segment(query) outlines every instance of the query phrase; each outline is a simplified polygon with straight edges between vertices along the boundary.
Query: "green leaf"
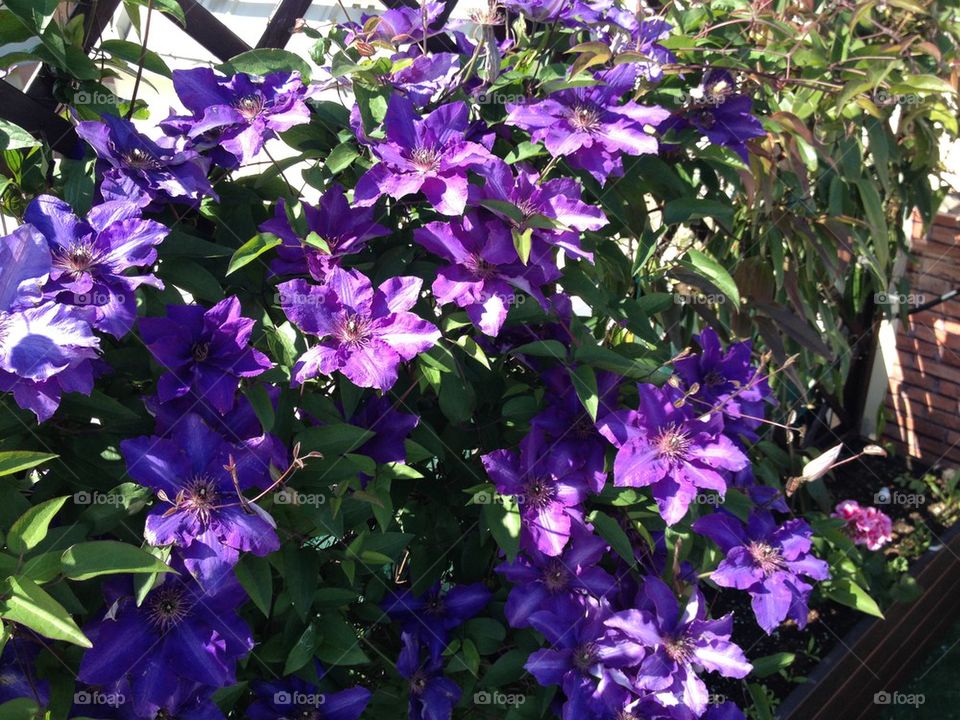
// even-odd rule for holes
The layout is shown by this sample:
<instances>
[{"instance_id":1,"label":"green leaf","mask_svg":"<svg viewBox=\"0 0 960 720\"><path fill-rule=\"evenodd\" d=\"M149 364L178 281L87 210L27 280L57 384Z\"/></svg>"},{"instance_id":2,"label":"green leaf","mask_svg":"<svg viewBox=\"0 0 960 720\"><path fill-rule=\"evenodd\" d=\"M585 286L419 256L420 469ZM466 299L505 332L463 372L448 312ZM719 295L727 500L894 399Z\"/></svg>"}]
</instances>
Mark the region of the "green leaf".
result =
<instances>
[{"instance_id":1,"label":"green leaf","mask_svg":"<svg viewBox=\"0 0 960 720\"><path fill-rule=\"evenodd\" d=\"M321 640L321 634L315 624L310 623L293 646L287 656L284 667L283 674L288 675L297 671L304 667L313 657L317 647Z\"/></svg>"},{"instance_id":2,"label":"green leaf","mask_svg":"<svg viewBox=\"0 0 960 720\"><path fill-rule=\"evenodd\" d=\"M336 174L348 168L360 154L354 143L350 142L344 142L334 147L325 160L324 165L331 173Z\"/></svg>"},{"instance_id":3,"label":"green leaf","mask_svg":"<svg viewBox=\"0 0 960 720\"><path fill-rule=\"evenodd\" d=\"M108 540L79 543L70 547L61 555L61 565L64 575L73 580L86 580L103 575L123 573L155 573L172 572L173 570L158 558L136 546L121 542Z\"/></svg>"},{"instance_id":4,"label":"green leaf","mask_svg":"<svg viewBox=\"0 0 960 720\"><path fill-rule=\"evenodd\" d=\"M344 423L334 423L326 425L318 426L309 428L299 434L297 439L301 444L304 451L312 451L319 452L328 457L332 457L353 451L374 437L375 433L369 430Z\"/></svg>"},{"instance_id":5,"label":"green leaf","mask_svg":"<svg viewBox=\"0 0 960 720\"><path fill-rule=\"evenodd\" d=\"M139 66L142 53L143 57L143 68L168 78L172 77L170 69L160 55L149 49L144 50L140 44L125 40L115 39L101 41L100 48L114 57L129 62L135 67Z\"/></svg>"},{"instance_id":6,"label":"green leaf","mask_svg":"<svg viewBox=\"0 0 960 720\"><path fill-rule=\"evenodd\" d=\"M272 571L269 561L265 558L246 553L241 558L235 568L236 577L254 604L265 616L269 616L273 590Z\"/></svg>"},{"instance_id":7,"label":"green leaf","mask_svg":"<svg viewBox=\"0 0 960 720\"><path fill-rule=\"evenodd\" d=\"M729 224L733 220L734 210L732 204L714 200L684 197L667 202L664 207L663 214L663 222L667 225L687 222L708 217L712 217Z\"/></svg>"},{"instance_id":8,"label":"green leaf","mask_svg":"<svg viewBox=\"0 0 960 720\"><path fill-rule=\"evenodd\" d=\"M543 340L529 343L513 348L512 353L517 354L524 354L542 357L547 357L562 360L566 359L567 349L561 342L554 340Z\"/></svg>"},{"instance_id":9,"label":"green leaf","mask_svg":"<svg viewBox=\"0 0 960 720\"><path fill-rule=\"evenodd\" d=\"M7 536L7 545L10 551L15 554L22 554L37 546L47 535L50 522L63 506L70 496L63 496L46 501L30 508L14 522Z\"/></svg>"},{"instance_id":10,"label":"green leaf","mask_svg":"<svg viewBox=\"0 0 960 720\"><path fill-rule=\"evenodd\" d=\"M736 283L726 269L712 257L700 251L689 249L680 265L705 278L728 297L738 307L740 303L740 296Z\"/></svg>"},{"instance_id":11,"label":"green leaf","mask_svg":"<svg viewBox=\"0 0 960 720\"><path fill-rule=\"evenodd\" d=\"M316 656L323 662L330 665L356 665L368 663L370 660L360 646L360 642L352 626L338 613L328 613L323 615L319 623L323 633L323 638L316 650Z\"/></svg>"},{"instance_id":12,"label":"green leaf","mask_svg":"<svg viewBox=\"0 0 960 720\"><path fill-rule=\"evenodd\" d=\"M512 562L515 558L519 550L519 539L521 524L519 509L516 499L512 496L494 497L489 497L489 502L482 506L482 517L498 545L505 553L508 560Z\"/></svg>"},{"instance_id":13,"label":"green leaf","mask_svg":"<svg viewBox=\"0 0 960 720\"><path fill-rule=\"evenodd\" d=\"M6 120L0 119L0 150L13 150L39 146L40 142L24 129Z\"/></svg>"},{"instance_id":14,"label":"green leaf","mask_svg":"<svg viewBox=\"0 0 960 720\"><path fill-rule=\"evenodd\" d=\"M234 57L226 63L220 66L221 70L227 74L233 74L240 72L260 76L279 71L294 71L299 72L304 82L309 82L311 75L310 65L299 56L286 50L267 48L258 48L243 53Z\"/></svg>"},{"instance_id":15,"label":"green leaf","mask_svg":"<svg viewBox=\"0 0 960 720\"><path fill-rule=\"evenodd\" d=\"M64 607L30 579L23 577L9 577L4 582L2 588L3 598L0 602L0 617L23 625L48 638L66 641L89 649L93 645L76 624Z\"/></svg>"},{"instance_id":16,"label":"green leaf","mask_svg":"<svg viewBox=\"0 0 960 720\"><path fill-rule=\"evenodd\" d=\"M33 699L26 697L21 697L6 702L0 705L0 720L35 720L42 717L39 707Z\"/></svg>"},{"instance_id":17,"label":"green leaf","mask_svg":"<svg viewBox=\"0 0 960 720\"><path fill-rule=\"evenodd\" d=\"M753 666L752 676L759 678L764 678L790 666L795 661L796 657L794 653L786 652L781 652L755 659L750 662Z\"/></svg>"},{"instance_id":18,"label":"green leaf","mask_svg":"<svg viewBox=\"0 0 960 720\"><path fill-rule=\"evenodd\" d=\"M598 533L621 557L631 567L636 563L631 542L625 532L616 520L601 511L596 510L589 517Z\"/></svg>"},{"instance_id":19,"label":"green leaf","mask_svg":"<svg viewBox=\"0 0 960 720\"><path fill-rule=\"evenodd\" d=\"M523 230L516 228L511 229L514 246L521 261L525 266L529 259L532 247L532 238L533 228L527 228Z\"/></svg>"},{"instance_id":20,"label":"green leaf","mask_svg":"<svg viewBox=\"0 0 960 720\"><path fill-rule=\"evenodd\" d=\"M55 454L23 451L10 451L0 453L0 476L8 475L26 470L32 468L59 456Z\"/></svg>"},{"instance_id":21,"label":"green leaf","mask_svg":"<svg viewBox=\"0 0 960 720\"><path fill-rule=\"evenodd\" d=\"M132 578L134 590L134 595L137 607L141 606L143 602L152 589L156 586L162 574L158 572L146 574L137 574ZM169 546L148 546L144 551L155 557L166 566L169 562L173 545Z\"/></svg>"},{"instance_id":22,"label":"green leaf","mask_svg":"<svg viewBox=\"0 0 960 720\"><path fill-rule=\"evenodd\" d=\"M580 365L570 371L572 381L578 397L593 421L596 421L599 407L599 399L597 381L595 373L592 368L586 365Z\"/></svg>"},{"instance_id":23,"label":"green leaf","mask_svg":"<svg viewBox=\"0 0 960 720\"><path fill-rule=\"evenodd\" d=\"M866 590L849 578L841 577L830 582L829 589L825 592L826 596L842 604L868 614L883 619L883 614L876 602Z\"/></svg>"},{"instance_id":24,"label":"green leaf","mask_svg":"<svg viewBox=\"0 0 960 720\"><path fill-rule=\"evenodd\" d=\"M264 253L273 248L278 246L282 243L282 239L271 234L267 233L260 233L248 241L235 251L229 262L226 274L228 276L243 267L250 263Z\"/></svg>"}]
</instances>

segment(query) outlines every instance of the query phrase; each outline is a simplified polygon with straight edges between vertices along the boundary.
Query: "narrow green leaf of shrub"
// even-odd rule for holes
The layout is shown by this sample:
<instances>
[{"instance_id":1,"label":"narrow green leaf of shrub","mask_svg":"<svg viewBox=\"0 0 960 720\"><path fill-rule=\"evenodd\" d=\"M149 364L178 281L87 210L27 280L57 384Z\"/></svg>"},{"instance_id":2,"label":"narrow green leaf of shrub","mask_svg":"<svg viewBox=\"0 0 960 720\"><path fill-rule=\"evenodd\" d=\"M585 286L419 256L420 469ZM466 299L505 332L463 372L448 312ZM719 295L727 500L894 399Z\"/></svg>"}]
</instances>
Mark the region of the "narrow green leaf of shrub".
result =
<instances>
[{"instance_id":1,"label":"narrow green leaf of shrub","mask_svg":"<svg viewBox=\"0 0 960 720\"><path fill-rule=\"evenodd\" d=\"M10 551L15 554L22 554L37 546L47 535L50 522L63 506L70 496L61 496L41 503L30 508L13 523L7 535L7 545Z\"/></svg>"},{"instance_id":2,"label":"narrow green leaf of shrub","mask_svg":"<svg viewBox=\"0 0 960 720\"><path fill-rule=\"evenodd\" d=\"M64 607L31 580L24 577L10 577L5 580L2 587L3 598L0 602L0 617L21 624L50 639L66 641L87 648L92 647L90 640L85 636Z\"/></svg>"},{"instance_id":3,"label":"narrow green leaf of shrub","mask_svg":"<svg viewBox=\"0 0 960 720\"><path fill-rule=\"evenodd\" d=\"M103 575L123 573L158 573L171 572L172 569L156 557L136 546L117 541L104 540L76 544L64 551L60 559L62 569L65 576L74 580L86 580Z\"/></svg>"}]
</instances>

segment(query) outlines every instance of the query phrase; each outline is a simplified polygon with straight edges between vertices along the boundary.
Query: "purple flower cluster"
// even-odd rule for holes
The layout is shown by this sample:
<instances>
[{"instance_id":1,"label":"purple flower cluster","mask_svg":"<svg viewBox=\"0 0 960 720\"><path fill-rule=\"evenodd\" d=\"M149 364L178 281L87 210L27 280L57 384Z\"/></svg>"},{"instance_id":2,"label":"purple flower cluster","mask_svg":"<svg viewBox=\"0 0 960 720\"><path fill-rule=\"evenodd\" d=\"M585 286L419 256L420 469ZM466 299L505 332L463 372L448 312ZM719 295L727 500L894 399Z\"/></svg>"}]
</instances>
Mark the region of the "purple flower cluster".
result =
<instances>
[{"instance_id":1,"label":"purple flower cluster","mask_svg":"<svg viewBox=\"0 0 960 720\"><path fill-rule=\"evenodd\" d=\"M329 375L338 370L358 386L388 391L397 380L400 362L409 360L433 346L441 335L436 327L409 311L419 299L421 280L415 277L395 277L374 288L368 279L358 271L337 268L330 273L323 285L313 285L301 280L293 280L279 285L282 306L288 318L306 334L320 337L321 341L305 353L293 367L293 383L299 385L319 375Z\"/></svg>"},{"instance_id":2,"label":"purple flower cluster","mask_svg":"<svg viewBox=\"0 0 960 720\"><path fill-rule=\"evenodd\" d=\"M162 224L142 218L140 206L128 200L105 202L92 208L85 219L78 218L65 202L43 194L30 203L24 216L27 223L0 240L0 390L13 393L15 401L44 421L56 411L63 392L91 392L100 343L93 330L105 332L119 338L129 333L136 315L135 290L144 285L162 288L162 283L151 274L132 275L129 271L151 266L156 262L156 247L169 231Z\"/></svg>"},{"instance_id":3,"label":"purple flower cluster","mask_svg":"<svg viewBox=\"0 0 960 720\"><path fill-rule=\"evenodd\" d=\"M269 139L292 127L309 122L310 111L306 104L315 92L303 83L297 72L276 72L257 79L241 72L229 77L219 75L209 68L173 71L174 90L190 115L173 115L160 125L168 134L185 136L198 149L209 151L210 157L220 166L233 169L254 159Z\"/></svg>"}]
</instances>

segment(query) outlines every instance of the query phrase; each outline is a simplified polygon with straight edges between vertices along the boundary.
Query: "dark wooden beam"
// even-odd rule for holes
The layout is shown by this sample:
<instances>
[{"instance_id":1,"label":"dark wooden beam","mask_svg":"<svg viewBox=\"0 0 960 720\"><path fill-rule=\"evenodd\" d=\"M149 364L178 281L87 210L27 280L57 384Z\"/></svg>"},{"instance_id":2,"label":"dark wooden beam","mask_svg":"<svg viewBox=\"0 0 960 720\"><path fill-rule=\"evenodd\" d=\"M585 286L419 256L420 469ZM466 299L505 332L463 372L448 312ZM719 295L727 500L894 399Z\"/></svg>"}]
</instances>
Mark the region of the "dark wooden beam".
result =
<instances>
[{"instance_id":1,"label":"dark wooden beam","mask_svg":"<svg viewBox=\"0 0 960 720\"><path fill-rule=\"evenodd\" d=\"M235 56L253 49L228 28L204 7L194 0L177 0L185 15L186 25L183 29L191 37L221 61L226 61Z\"/></svg>"},{"instance_id":2,"label":"dark wooden beam","mask_svg":"<svg viewBox=\"0 0 960 720\"><path fill-rule=\"evenodd\" d=\"M44 143L58 152L70 157L79 157L82 153L82 145L71 123L55 113L48 106L18 90L6 81L0 80L0 117L22 127Z\"/></svg>"},{"instance_id":3,"label":"dark wooden beam","mask_svg":"<svg viewBox=\"0 0 960 720\"><path fill-rule=\"evenodd\" d=\"M292 35L295 20L303 17L311 4L311 0L282 0L271 17L263 34L257 44L257 48L284 48Z\"/></svg>"},{"instance_id":4,"label":"dark wooden beam","mask_svg":"<svg viewBox=\"0 0 960 720\"><path fill-rule=\"evenodd\" d=\"M79 0L72 16L84 15L84 36L83 47L88 54L104 31L120 4L120 0Z\"/></svg>"}]
</instances>

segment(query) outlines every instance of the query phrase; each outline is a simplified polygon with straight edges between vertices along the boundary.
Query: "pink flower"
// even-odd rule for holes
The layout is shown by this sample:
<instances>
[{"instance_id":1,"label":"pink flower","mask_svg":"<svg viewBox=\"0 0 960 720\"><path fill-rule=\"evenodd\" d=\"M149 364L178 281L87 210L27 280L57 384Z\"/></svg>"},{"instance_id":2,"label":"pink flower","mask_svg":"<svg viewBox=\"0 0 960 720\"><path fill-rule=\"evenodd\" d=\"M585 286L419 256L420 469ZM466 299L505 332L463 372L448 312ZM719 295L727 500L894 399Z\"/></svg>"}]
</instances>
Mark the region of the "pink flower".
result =
<instances>
[{"instance_id":1,"label":"pink flower","mask_svg":"<svg viewBox=\"0 0 960 720\"><path fill-rule=\"evenodd\" d=\"M878 550L892 539L892 522L889 516L872 506L862 508L855 500L846 500L839 503L836 507L833 516L846 521L846 531L855 544L866 546L870 550Z\"/></svg>"}]
</instances>

